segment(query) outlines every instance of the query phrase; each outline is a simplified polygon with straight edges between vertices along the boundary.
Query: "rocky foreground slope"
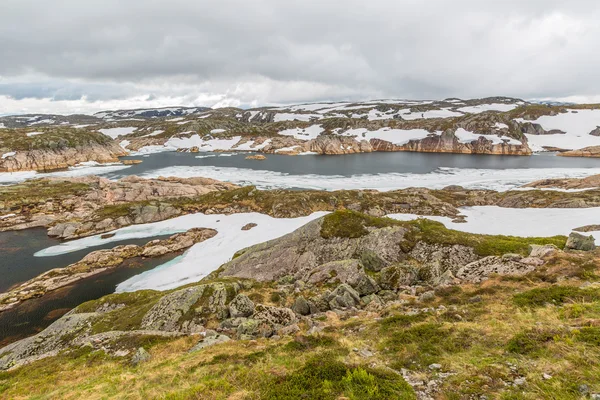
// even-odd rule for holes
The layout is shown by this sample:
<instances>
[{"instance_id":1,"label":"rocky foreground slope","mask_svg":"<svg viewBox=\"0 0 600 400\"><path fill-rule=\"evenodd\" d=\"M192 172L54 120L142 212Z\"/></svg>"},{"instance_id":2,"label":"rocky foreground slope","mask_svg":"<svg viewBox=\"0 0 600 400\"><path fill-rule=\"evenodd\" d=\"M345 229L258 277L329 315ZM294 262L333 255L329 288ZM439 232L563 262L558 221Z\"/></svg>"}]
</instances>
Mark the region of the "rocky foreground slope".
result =
<instances>
[{"instance_id":1,"label":"rocky foreground slope","mask_svg":"<svg viewBox=\"0 0 600 400\"><path fill-rule=\"evenodd\" d=\"M120 395L131 398L172 396L182 398L298 399L303 395L324 399L353 398L357 399L504 398L578 398L599 393L600 351L598 340L600 261L598 251L578 251L580 242L572 238L523 238L466 234L446 229L441 224L426 220L401 222L349 211L333 213L277 240L246 249L202 282L166 292L145 291L117 294L83 304L35 336L0 349L0 368L11 370L0 374L0 396L51 393L49 397L109 396L117 379Z\"/></svg>"}]
</instances>

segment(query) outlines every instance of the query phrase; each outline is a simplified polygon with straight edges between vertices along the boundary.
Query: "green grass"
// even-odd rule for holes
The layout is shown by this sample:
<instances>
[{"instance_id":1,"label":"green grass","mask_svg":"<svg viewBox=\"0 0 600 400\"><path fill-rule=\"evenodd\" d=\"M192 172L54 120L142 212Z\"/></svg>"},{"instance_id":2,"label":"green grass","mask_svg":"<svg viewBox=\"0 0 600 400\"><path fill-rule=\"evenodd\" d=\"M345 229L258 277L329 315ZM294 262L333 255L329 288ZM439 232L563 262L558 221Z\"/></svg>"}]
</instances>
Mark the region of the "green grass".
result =
<instances>
[{"instance_id":1,"label":"green grass","mask_svg":"<svg viewBox=\"0 0 600 400\"><path fill-rule=\"evenodd\" d=\"M303 367L281 378L273 379L272 385L266 386L261 394L261 398L272 400L289 400L306 399L317 400L338 399L341 395L353 400L415 399L415 393L399 374L369 368L355 367L350 367L329 355L325 355L308 360Z\"/></svg>"},{"instance_id":2,"label":"green grass","mask_svg":"<svg viewBox=\"0 0 600 400\"><path fill-rule=\"evenodd\" d=\"M321 229L321 236L326 239L335 237L342 238L358 238L367 235L369 232L368 228L380 228L392 226L403 225L399 222L388 218L381 218L375 217L349 210L342 210L329 214L324 217Z\"/></svg>"},{"instance_id":3,"label":"green grass","mask_svg":"<svg viewBox=\"0 0 600 400\"><path fill-rule=\"evenodd\" d=\"M462 245L473 248L476 254L483 256L488 256L493 255L500 256L504 254L511 253L526 255L529 253L529 244L536 244L540 245L553 244L560 248L565 246L567 238L564 236L557 236L544 238L534 237L525 238L521 237L498 235L486 235L474 234L448 229L441 223L423 218L409 223L419 229L412 233L412 241L415 242L421 240L428 243L447 245Z\"/></svg>"},{"instance_id":4,"label":"green grass","mask_svg":"<svg viewBox=\"0 0 600 400\"><path fill-rule=\"evenodd\" d=\"M552 286L545 288L537 288L515 295L513 298L514 303L520 307L529 307L533 308L546 306L546 304L561 305L570 302L591 302L600 300L600 289L588 290L567 286Z\"/></svg>"},{"instance_id":5,"label":"green grass","mask_svg":"<svg viewBox=\"0 0 600 400\"><path fill-rule=\"evenodd\" d=\"M14 209L22 207L27 207L29 208L41 203L45 203L50 200L59 200L67 198L71 196L81 196L93 188L89 185L84 183L80 183L56 180L40 179L36 179L27 181L23 183L15 185L0 187L0 208L7 209Z\"/></svg>"},{"instance_id":6,"label":"green grass","mask_svg":"<svg viewBox=\"0 0 600 400\"><path fill-rule=\"evenodd\" d=\"M98 144L103 145L112 142L112 139L98 132L62 127L52 127L48 128L38 128L35 130L44 132L44 134L29 137L25 134L33 129L4 129L0 130L0 149L12 151L49 150L56 150L68 148L75 148Z\"/></svg>"},{"instance_id":7,"label":"green grass","mask_svg":"<svg viewBox=\"0 0 600 400\"><path fill-rule=\"evenodd\" d=\"M75 309L77 313L95 312L97 308L104 304L117 305L124 305L124 307L102 314L92 322L92 333L100 333L114 330L125 331L139 329L144 316L150 309L164 294L160 292L151 290L144 290L142 291L113 294L104 297L100 299L84 303Z\"/></svg>"},{"instance_id":8,"label":"green grass","mask_svg":"<svg viewBox=\"0 0 600 400\"><path fill-rule=\"evenodd\" d=\"M375 217L349 210L343 210L334 212L324 217L321 232L322 238L359 238L369 234L369 228L381 228L395 226L407 227L409 231L405 236L405 243L401 244L408 252L417 242L421 241L432 244L451 245L462 245L473 248L475 253L481 256L497 255L499 256L507 253L528 254L530 244L553 244L559 247L564 247L567 238L563 236L557 236L545 238L532 237L528 238L498 235L486 235L474 234L448 229L441 223L424 218L408 222L397 221L392 219Z\"/></svg>"},{"instance_id":9,"label":"green grass","mask_svg":"<svg viewBox=\"0 0 600 400\"><path fill-rule=\"evenodd\" d=\"M511 338L506 347L509 352L522 355L530 355L543 349L547 343L553 341L557 334L557 332L537 329L530 329L517 334Z\"/></svg>"}]
</instances>

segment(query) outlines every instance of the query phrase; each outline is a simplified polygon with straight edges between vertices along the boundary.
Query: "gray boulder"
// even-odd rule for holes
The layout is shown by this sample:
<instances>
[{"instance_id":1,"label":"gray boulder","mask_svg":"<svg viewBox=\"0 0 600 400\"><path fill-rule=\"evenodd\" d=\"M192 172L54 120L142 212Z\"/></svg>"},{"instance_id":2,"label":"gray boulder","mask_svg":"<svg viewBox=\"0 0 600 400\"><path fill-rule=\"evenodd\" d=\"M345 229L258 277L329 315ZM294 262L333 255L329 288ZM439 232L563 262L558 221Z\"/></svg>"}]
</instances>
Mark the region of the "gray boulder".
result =
<instances>
[{"instance_id":1,"label":"gray boulder","mask_svg":"<svg viewBox=\"0 0 600 400\"><path fill-rule=\"evenodd\" d=\"M137 365L141 363L145 362L151 359L151 355L144 349L145 348L139 347L136 352L132 358L131 363L133 365Z\"/></svg>"},{"instance_id":2,"label":"gray boulder","mask_svg":"<svg viewBox=\"0 0 600 400\"><path fill-rule=\"evenodd\" d=\"M411 267L402 265L392 265L394 266L387 267L381 270L380 277L380 284L383 289L392 290L396 290L403 286L407 286L411 285L415 283L417 279L417 274Z\"/></svg>"},{"instance_id":3,"label":"gray boulder","mask_svg":"<svg viewBox=\"0 0 600 400\"><path fill-rule=\"evenodd\" d=\"M360 305L360 297L359 293L350 286L346 284L342 284L337 287L329 296L329 305L331 309L342 309L354 307Z\"/></svg>"},{"instance_id":4,"label":"gray boulder","mask_svg":"<svg viewBox=\"0 0 600 400\"><path fill-rule=\"evenodd\" d=\"M572 232L569 236L565 248L573 250L587 251L591 251L596 248L595 244L595 240L593 236L585 236L575 232Z\"/></svg>"},{"instance_id":5,"label":"gray boulder","mask_svg":"<svg viewBox=\"0 0 600 400\"><path fill-rule=\"evenodd\" d=\"M371 277L367 275L362 275L358 280L353 286L356 291L362 296L372 294L378 292L380 288L376 281Z\"/></svg>"},{"instance_id":6,"label":"gray boulder","mask_svg":"<svg viewBox=\"0 0 600 400\"><path fill-rule=\"evenodd\" d=\"M477 261L470 263L459 269L456 275L459 279L477 283L486 280L491 274L504 275L524 275L535 270L534 266L518 262L504 260L500 257L492 256L488 256Z\"/></svg>"},{"instance_id":7,"label":"gray boulder","mask_svg":"<svg viewBox=\"0 0 600 400\"><path fill-rule=\"evenodd\" d=\"M274 325L280 325L284 326L289 325L296 322L296 315L291 309L287 308L282 308L262 305L261 303L255 307L254 313L251 318L258 321L262 321Z\"/></svg>"},{"instance_id":8,"label":"gray boulder","mask_svg":"<svg viewBox=\"0 0 600 400\"><path fill-rule=\"evenodd\" d=\"M375 272L378 272L386 266L386 262L379 257L374 251L370 250L366 250L361 253L360 260L365 269Z\"/></svg>"},{"instance_id":9,"label":"gray boulder","mask_svg":"<svg viewBox=\"0 0 600 400\"><path fill-rule=\"evenodd\" d=\"M227 336L222 334L218 334L215 336L207 337L203 339L198 343L191 349L190 348L190 352L193 352L198 351L204 348L212 346L232 340Z\"/></svg>"},{"instance_id":10,"label":"gray boulder","mask_svg":"<svg viewBox=\"0 0 600 400\"><path fill-rule=\"evenodd\" d=\"M533 245L533 244L529 246L530 251L529 256L530 257L539 258L543 258L551 255L557 252L558 248L554 245L549 244L545 245Z\"/></svg>"},{"instance_id":11,"label":"gray boulder","mask_svg":"<svg viewBox=\"0 0 600 400\"><path fill-rule=\"evenodd\" d=\"M255 305L247 296L242 294L238 294L231 302L229 305L229 311L231 318L245 317L249 317L254 313Z\"/></svg>"},{"instance_id":12,"label":"gray boulder","mask_svg":"<svg viewBox=\"0 0 600 400\"><path fill-rule=\"evenodd\" d=\"M300 296L296 298L292 307L292 310L296 313L300 315L306 316L311 314L310 304L309 303L303 296Z\"/></svg>"}]
</instances>

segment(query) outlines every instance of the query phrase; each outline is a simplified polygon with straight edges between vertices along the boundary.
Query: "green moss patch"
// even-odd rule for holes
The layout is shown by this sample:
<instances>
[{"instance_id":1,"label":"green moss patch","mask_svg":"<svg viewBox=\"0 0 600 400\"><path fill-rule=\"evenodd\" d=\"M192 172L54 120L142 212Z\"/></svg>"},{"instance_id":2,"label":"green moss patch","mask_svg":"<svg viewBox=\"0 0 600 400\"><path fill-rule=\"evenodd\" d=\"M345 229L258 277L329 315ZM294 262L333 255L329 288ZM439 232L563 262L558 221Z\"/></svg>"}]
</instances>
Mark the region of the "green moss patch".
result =
<instances>
[{"instance_id":1,"label":"green moss patch","mask_svg":"<svg viewBox=\"0 0 600 400\"><path fill-rule=\"evenodd\" d=\"M323 400L329 399L334 400L343 397L354 400L412 399L416 398L413 390L400 375L390 372L368 368L356 367L350 367L341 362L337 361L330 354L308 360L303 367L281 378L275 378L271 385L266 385L263 389L260 398L275 400L292 400L300 399Z\"/></svg>"},{"instance_id":2,"label":"green moss patch","mask_svg":"<svg viewBox=\"0 0 600 400\"><path fill-rule=\"evenodd\" d=\"M600 300L600 290L586 290L575 287L563 286L553 286L545 288L537 288L518 294L513 297L513 302L520 307L530 307L532 308L545 306L546 304L561 305L568 302L591 302Z\"/></svg>"},{"instance_id":3,"label":"green moss patch","mask_svg":"<svg viewBox=\"0 0 600 400\"><path fill-rule=\"evenodd\" d=\"M335 237L344 238L358 238L367 235L369 232L368 228L381 228L402 225L401 222L388 218L383 218L375 217L349 210L342 210L330 214L324 217L321 229L321 236L324 238L331 238Z\"/></svg>"}]
</instances>

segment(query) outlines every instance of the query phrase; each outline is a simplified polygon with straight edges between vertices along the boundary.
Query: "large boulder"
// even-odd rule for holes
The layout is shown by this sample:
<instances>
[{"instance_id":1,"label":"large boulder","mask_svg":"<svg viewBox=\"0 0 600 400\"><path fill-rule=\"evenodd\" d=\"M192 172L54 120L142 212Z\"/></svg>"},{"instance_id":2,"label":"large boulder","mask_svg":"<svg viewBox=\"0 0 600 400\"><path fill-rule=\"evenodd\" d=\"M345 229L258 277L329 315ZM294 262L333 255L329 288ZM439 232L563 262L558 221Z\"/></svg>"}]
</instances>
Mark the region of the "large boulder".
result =
<instances>
[{"instance_id":1,"label":"large boulder","mask_svg":"<svg viewBox=\"0 0 600 400\"><path fill-rule=\"evenodd\" d=\"M543 258L552 255L558 251L558 248L554 245L550 244L546 245L533 245L533 244L529 246L530 251L529 256L530 257L539 258Z\"/></svg>"},{"instance_id":2,"label":"large boulder","mask_svg":"<svg viewBox=\"0 0 600 400\"><path fill-rule=\"evenodd\" d=\"M206 318L214 317L221 320L228 318L229 314L228 304L240 289L240 285L236 283L228 283L216 282L196 286L179 290L165 296L146 313L142 320L142 329L174 332L197 333L203 331L202 324Z\"/></svg>"},{"instance_id":3,"label":"large boulder","mask_svg":"<svg viewBox=\"0 0 600 400\"><path fill-rule=\"evenodd\" d=\"M347 283L353 285L359 280L363 273L361 263L357 260L353 259L328 262L317 267L312 270L304 277L307 282L311 284L326 283Z\"/></svg>"},{"instance_id":4,"label":"large boulder","mask_svg":"<svg viewBox=\"0 0 600 400\"><path fill-rule=\"evenodd\" d=\"M296 315L291 309L287 308L283 308L264 305L260 304L255 307L254 314L252 315L252 319L266 322L273 325L278 325L285 326L294 323L296 320Z\"/></svg>"},{"instance_id":5,"label":"large boulder","mask_svg":"<svg viewBox=\"0 0 600 400\"><path fill-rule=\"evenodd\" d=\"M587 251L591 251L596 248L595 241L594 237L590 235L591 236L585 236L575 232L572 232L569 236L565 248L573 250Z\"/></svg>"},{"instance_id":6,"label":"large boulder","mask_svg":"<svg viewBox=\"0 0 600 400\"><path fill-rule=\"evenodd\" d=\"M371 250L364 250L360 256L360 260L363 265L365 269L375 272L379 272L383 268L386 266L386 262L381 258L375 252Z\"/></svg>"}]
</instances>

